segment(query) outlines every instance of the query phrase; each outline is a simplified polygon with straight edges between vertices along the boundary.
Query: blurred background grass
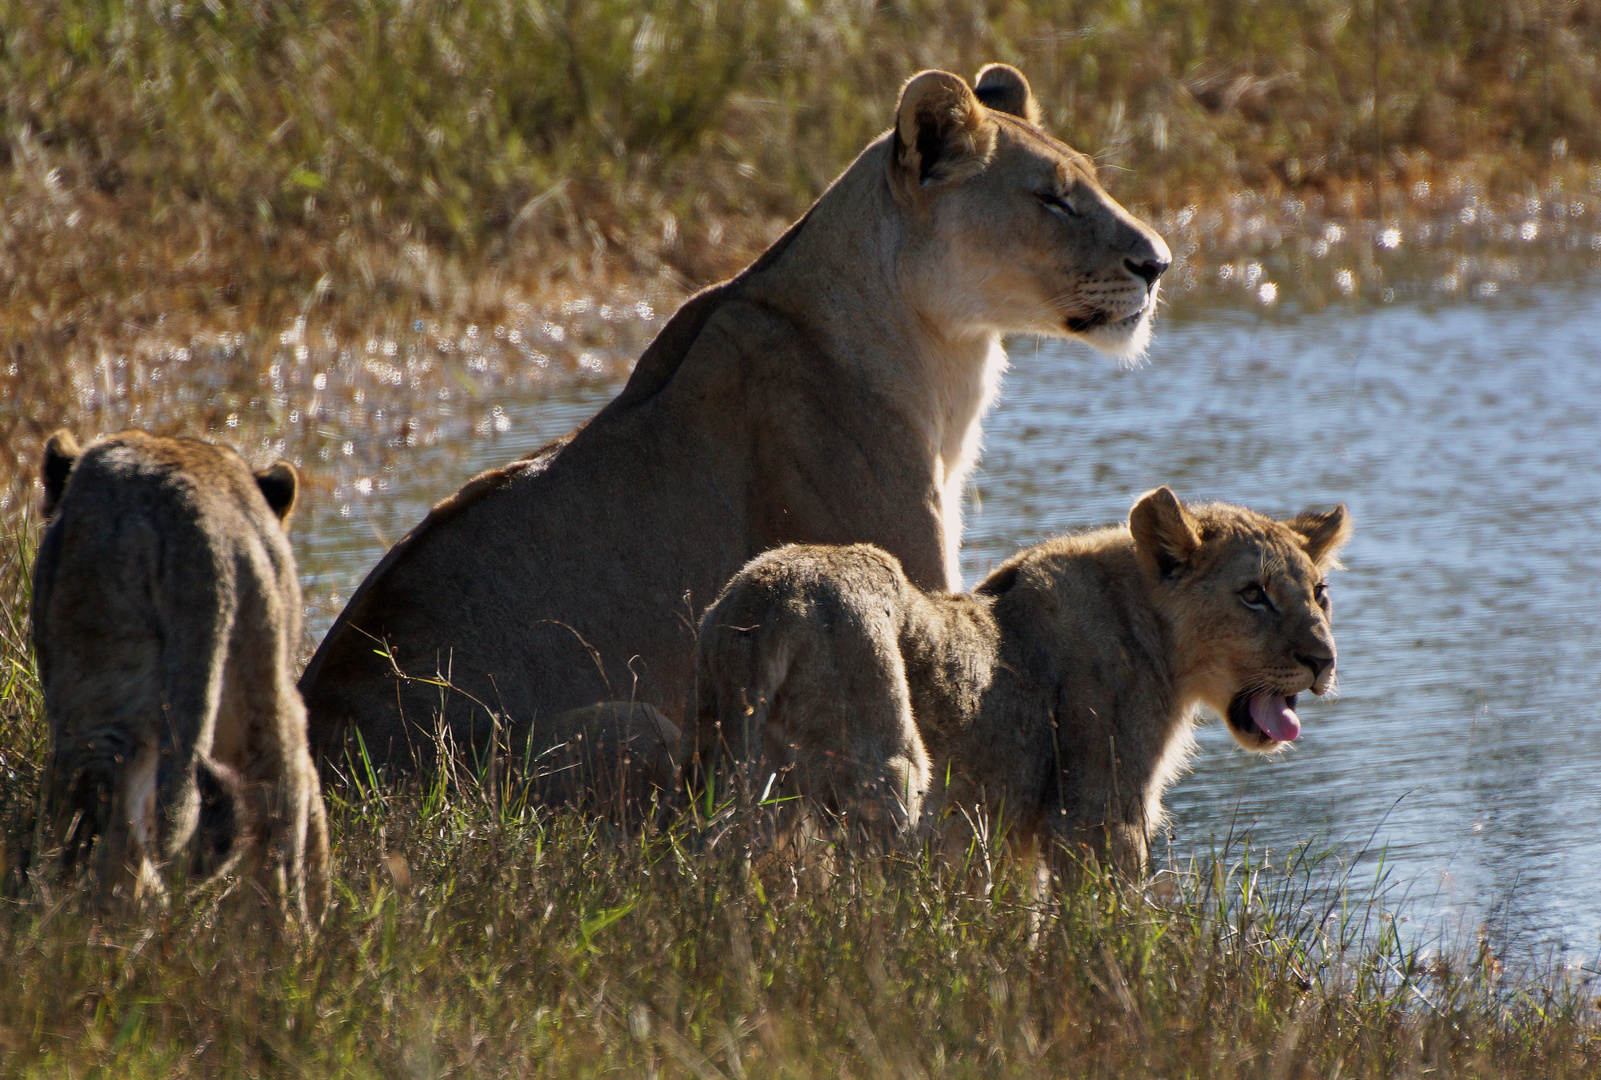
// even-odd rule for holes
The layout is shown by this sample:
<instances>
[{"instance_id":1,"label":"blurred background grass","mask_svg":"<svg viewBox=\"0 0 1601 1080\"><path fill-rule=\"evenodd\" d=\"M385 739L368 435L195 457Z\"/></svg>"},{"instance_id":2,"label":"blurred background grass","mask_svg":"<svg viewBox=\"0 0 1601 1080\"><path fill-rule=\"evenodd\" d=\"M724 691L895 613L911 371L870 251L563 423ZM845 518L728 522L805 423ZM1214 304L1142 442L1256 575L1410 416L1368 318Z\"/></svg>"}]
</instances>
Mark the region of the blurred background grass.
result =
<instances>
[{"instance_id":1,"label":"blurred background grass","mask_svg":"<svg viewBox=\"0 0 1601 1080\"><path fill-rule=\"evenodd\" d=\"M356 323L397 312L493 312L509 287L536 295L553 284L666 276L678 286L702 284L734 270L798 213L888 120L903 79L930 65L971 73L990 59L1015 63L1032 79L1052 130L1101 160L1115 195L1153 215L1238 191L1317 194L1353 216L1375 217L1386 195L1397 210L1420 181L1466 175L1491 190L1521 191L1596 161L1601 147L1601 0L997 0L989 2L814 0L286 0L153 2L0 0L0 322L11 338L171 320L227 329L309 311Z\"/></svg>"}]
</instances>

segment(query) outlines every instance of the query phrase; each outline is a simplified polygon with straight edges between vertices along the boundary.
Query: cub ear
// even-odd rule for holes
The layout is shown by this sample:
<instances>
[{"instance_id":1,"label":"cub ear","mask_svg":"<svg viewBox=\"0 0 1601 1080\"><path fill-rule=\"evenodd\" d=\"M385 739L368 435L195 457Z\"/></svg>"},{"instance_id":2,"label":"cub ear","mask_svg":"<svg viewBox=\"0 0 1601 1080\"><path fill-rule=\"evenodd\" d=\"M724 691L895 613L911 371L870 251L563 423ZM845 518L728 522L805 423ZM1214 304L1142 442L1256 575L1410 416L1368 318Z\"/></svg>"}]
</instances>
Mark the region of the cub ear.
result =
<instances>
[{"instance_id":1,"label":"cub ear","mask_svg":"<svg viewBox=\"0 0 1601 1080\"><path fill-rule=\"evenodd\" d=\"M960 77L944 71L926 71L912 77L903 88L898 109L894 143L895 163L903 173L904 186L910 189L957 180L979 171L993 155L996 139L995 122L987 116L976 95Z\"/></svg>"},{"instance_id":2,"label":"cub ear","mask_svg":"<svg viewBox=\"0 0 1601 1080\"><path fill-rule=\"evenodd\" d=\"M1135 545L1137 557L1148 573L1159 580L1168 578L1186 564L1201 544L1194 520L1169 487L1163 486L1143 495L1130 512L1129 526Z\"/></svg>"},{"instance_id":3,"label":"cub ear","mask_svg":"<svg viewBox=\"0 0 1601 1080\"><path fill-rule=\"evenodd\" d=\"M1282 523L1301 538L1304 550L1313 563L1321 569L1337 568L1337 553L1351 537L1352 523L1345 504L1341 503L1326 513L1304 512Z\"/></svg>"},{"instance_id":4,"label":"cub ear","mask_svg":"<svg viewBox=\"0 0 1601 1080\"><path fill-rule=\"evenodd\" d=\"M255 480L268 505L286 528L295 505L298 492L298 477L292 465L288 461L279 460L267 468L255 473Z\"/></svg>"},{"instance_id":5,"label":"cub ear","mask_svg":"<svg viewBox=\"0 0 1601 1080\"><path fill-rule=\"evenodd\" d=\"M974 81L975 93L980 102L991 109L1005 112L1037 125L1040 120L1040 109L1027 80L1019 70L1007 64L993 63L981 68Z\"/></svg>"},{"instance_id":6,"label":"cub ear","mask_svg":"<svg viewBox=\"0 0 1601 1080\"><path fill-rule=\"evenodd\" d=\"M53 515L59 504L71 472L82 452L72 432L64 428L51 435L45 444L40 474L44 490L42 513L47 518Z\"/></svg>"}]
</instances>

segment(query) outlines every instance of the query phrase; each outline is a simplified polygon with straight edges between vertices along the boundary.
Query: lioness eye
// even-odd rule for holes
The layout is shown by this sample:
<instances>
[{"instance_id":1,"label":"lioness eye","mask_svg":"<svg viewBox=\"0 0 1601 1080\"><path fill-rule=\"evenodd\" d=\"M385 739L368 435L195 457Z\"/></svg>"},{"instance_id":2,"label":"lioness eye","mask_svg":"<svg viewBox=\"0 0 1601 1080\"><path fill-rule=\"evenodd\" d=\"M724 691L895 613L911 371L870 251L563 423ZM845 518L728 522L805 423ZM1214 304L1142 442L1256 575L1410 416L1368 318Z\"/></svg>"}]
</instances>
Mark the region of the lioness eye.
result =
<instances>
[{"instance_id":1,"label":"lioness eye","mask_svg":"<svg viewBox=\"0 0 1601 1080\"><path fill-rule=\"evenodd\" d=\"M1065 196L1052 192L1038 192L1038 197L1047 209L1071 217L1079 217L1079 213L1071 204Z\"/></svg>"},{"instance_id":2,"label":"lioness eye","mask_svg":"<svg viewBox=\"0 0 1601 1080\"><path fill-rule=\"evenodd\" d=\"M1271 606L1267 594L1260 584L1254 582L1239 591L1239 596L1246 605L1257 608L1266 608Z\"/></svg>"},{"instance_id":3,"label":"lioness eye","mask_svg":"<svg viewBox=\"0 0 1601 1080\"><path fill-rule=\"evenodd\" d=\"M1326 608L1329 602L1328 597L1328 590L1325 583L1319 582L1314 587L1313 591L1315 601L1321 606Z\"/></svg>"}]
</instances>

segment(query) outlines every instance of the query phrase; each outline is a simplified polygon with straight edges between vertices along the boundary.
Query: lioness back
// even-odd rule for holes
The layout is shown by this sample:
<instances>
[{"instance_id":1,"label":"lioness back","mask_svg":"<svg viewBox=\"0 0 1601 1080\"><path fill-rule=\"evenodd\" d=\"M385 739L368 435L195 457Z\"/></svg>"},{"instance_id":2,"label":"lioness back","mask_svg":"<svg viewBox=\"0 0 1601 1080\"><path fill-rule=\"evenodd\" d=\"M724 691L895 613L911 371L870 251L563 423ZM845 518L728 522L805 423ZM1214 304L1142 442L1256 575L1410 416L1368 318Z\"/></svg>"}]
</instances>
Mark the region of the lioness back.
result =
<instances>
[{"instance_id":1,"label":"lioness back","mask_svg":"<svg viewBox=\"0 0 1601 1080\"><path fill-rule=\"evenodd\" d=\"M235 847L239 856L263 862L270 844L273 864L262 869L295 905L302 905L308 876L319 901L326 873L327 831L306 742L304 709L294 685L293 656L300 634L300 592L283 523L293 506L298 483L286 462L254 474L231 449L128 430L93 442L80 452L69 432L52 436L44 457L45 509L50 518L35 563L32 630L52 737L46 796L47 818L70 866L94 847L93 873L103 891L132 897L159 886L159 870L189 853L198 829L197 864Z\"/></svg>"},{"instance_id":2,"label":"lioness back","mask_svg":"<svg viewBox=\"0 0 1601 1080\"><path fill-rule=\"evenodd\" d=\"M716 749L762 777L792 770L804 795L833 804L854 785L870 798L889 765L880 747L892 747L896 762L925 755L931 766L922 804L927 817L985 823L990 835L1104 856L1130 873L1143 866L1151 833L1162 821L1161 798L1188 756L1196 710L1203 705L1224 716L1237 741L1252 751L1278 750L1299 735L1296 694L1331 689L1335 658L1325 578L1350 530L1344 507L1278 521L1226 503L1186 507L1163 487L1140 499L1127 526L1060 538L1017 553L969 594L927 593L898 577L892 557L870 549L789 548L758 558L732 580L702 627L697 704L686 725L685 756L697 755L696 781L717 761ZM854 573L858 550L873 554L874 575Z\"/></svg>"},{"instance_id":3,"label":"lioness back","mask_svg":"<svg viewBox=\"0 0 1601 1080\"><path fill-rule=\"evenodd\" d=\"M383 558L329 631L301 679L318 755L337 768L359 743L378 764L399 773L433 763L441 728L455 747L481 750L491 733L607 699L645 701L679 717L692 692L697 615L748 558L785 543L871 543L894 555L910 580L926 588L958 588L961 496L1004 365L1003 332L1070 336L1121 356L1143 351L1169 253L1164 242L1101 189L1091 161L1043 131L1029 85L1014 69L991 65L971 85L949 72L923 72L907 82L887 133L872 142L802 219L744 272L688 300L649 345L620 395L576 433L518 462L482 475L439 505ZM439 675L460 691L440 696Z\"/></svg>"}]
</instances>

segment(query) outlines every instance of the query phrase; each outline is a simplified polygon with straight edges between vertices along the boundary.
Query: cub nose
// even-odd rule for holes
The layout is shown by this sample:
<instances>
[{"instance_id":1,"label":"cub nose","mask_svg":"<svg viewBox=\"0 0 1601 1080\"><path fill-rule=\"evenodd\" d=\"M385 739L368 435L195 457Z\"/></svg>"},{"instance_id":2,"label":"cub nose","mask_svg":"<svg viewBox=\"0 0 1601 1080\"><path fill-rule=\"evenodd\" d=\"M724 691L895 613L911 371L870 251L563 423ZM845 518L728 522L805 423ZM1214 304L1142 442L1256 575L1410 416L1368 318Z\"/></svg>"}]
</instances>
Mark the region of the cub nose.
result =
<instances>
[{"instance_id":1,"label":"cub nose","mask_svg":"<svg viewBox=\"0 0 1601 1080\"><path fill-rule=\"evenodd\" d=\"M1313 672L1314 686L1321 680L1324 673L1334 665L1336 658L1332 655L1321 655L1295 654L1296 661L1308 667Z\"/></svg>"},{"instance_id":2,"label":"cub nose","mask_svg":"<svg viewBox=\"0 0 1601 1080\"><path fill-rule=\"evenodd\" d=\"M1145 281L1148 289L1154 285L1158 279L1171 265L1171 260L1152 258L1139 261L1129 258L1125 258L1125 267L1133 274Z\"/></svg>"}]
</instances>

